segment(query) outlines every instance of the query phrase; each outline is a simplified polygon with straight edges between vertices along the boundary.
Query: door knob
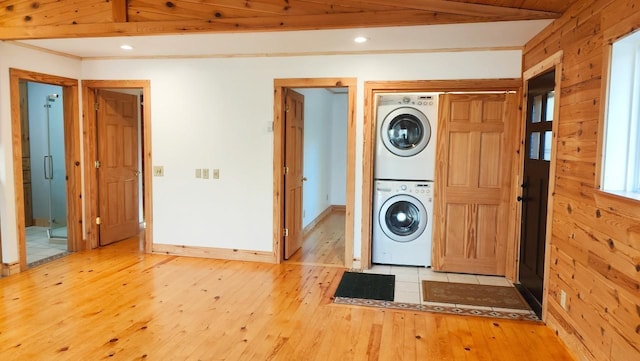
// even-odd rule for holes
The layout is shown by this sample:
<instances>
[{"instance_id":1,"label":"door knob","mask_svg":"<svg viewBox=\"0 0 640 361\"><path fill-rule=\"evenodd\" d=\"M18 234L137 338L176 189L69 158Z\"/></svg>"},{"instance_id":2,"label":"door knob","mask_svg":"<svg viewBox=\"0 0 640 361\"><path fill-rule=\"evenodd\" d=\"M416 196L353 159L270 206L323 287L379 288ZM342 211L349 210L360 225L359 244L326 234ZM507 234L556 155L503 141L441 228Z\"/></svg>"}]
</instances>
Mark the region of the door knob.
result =
<instances>
[{"instance_id":1,"label":"door knob","mask_svg":"<svg viewBox=\"0 0 640 361\"><path fill-rule=\"evenodd\" d=\"M519 202L527 201L529 199L525 197L518 196L517 199L518 203Z\"/></svg>"},{"instance_id":2,"label":"door knob","mask_svg":"<svg viewBox=\"0 0 640 361\"><path fill-rule=\"evenodd\" d=\"M305 181L307 181L307 177L303 177L302 179L303 183Z\"/></svg>"}]
</instances>

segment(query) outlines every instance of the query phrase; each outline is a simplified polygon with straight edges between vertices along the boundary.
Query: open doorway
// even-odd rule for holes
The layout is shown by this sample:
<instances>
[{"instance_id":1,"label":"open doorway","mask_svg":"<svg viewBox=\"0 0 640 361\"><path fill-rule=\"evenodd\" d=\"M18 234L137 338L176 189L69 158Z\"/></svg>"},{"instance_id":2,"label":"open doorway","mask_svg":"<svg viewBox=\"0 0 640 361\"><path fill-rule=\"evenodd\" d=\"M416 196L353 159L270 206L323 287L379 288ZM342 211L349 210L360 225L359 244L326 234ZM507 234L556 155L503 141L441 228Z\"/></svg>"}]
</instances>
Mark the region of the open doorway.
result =
<instances>
[{"instance_id":1,"label":"open doorway","mask_svg":"<svg viewBox=\"0 0 640 361\"><path fill-rule=\"evenodd\" d=\"M284 251L285 259L292 263L299 263L344 266L346 195L347 144L348 89L342 86L341 88L299 88L289 89L303 97L303 126L299 127L303 132L301 167L302 192L300 224L302 229L300 247L289 255L286 241ZM288 125L285 129L285 139L290 139L289 133L292 128ZM287 147L290 142L286 142L285 154L298 153ZM289 124L291 109L285 113L285 123ZM285 204L290 193L286 191L285 196ZM290 213L288 207L284 213ZM291 169L288 174L295 174Z\"/></svg>"},{"instance_id":2,"label":"open doorway","mask_svg":"<svg viewBox=\"0 0 640 361\"><path fill-rule=\"evenodd\" d=\"M277 263L287 259L291 262L345 266L350 268L353 264L353 211L354 207L355 129L353 121L355 101L355 79L288 79L275 81L274 162L274 252ZM337 122L332 132L333 118Z\"/></svg>"},{"instance_id":3,"label":"open doorway","mask_svg":"<svg viewBox=\"0 0 640 361\"><path fill-rule=\"evenodd\" d=\"M68 249L67 240L67 202L64 118L62 86L22 80L20 80L20 111L22 127L22 155L24 198L24 211L27 263L29 267L49 261L67 254Z\"/></svg>"},{"instance_id":4,"label":"open doorway","mask_svg":"<svg viewBox=\"0 0 640 361\"><path fill-rule=\"evenodd\" d=\"M80 167L78 100L78 80L10 68L14 175L16 218L16 228L18 237L19 263L19 271L72 251L83 249L80 181L81 177Z\"/></svg>"},{"instance_id":5,"label":"open doorway","mask_svg":"<svg viewBox=\"0 0 640 361\"><path fill-rule=\"evenodd\" d=\"M144 228L144 240L139 247L147 252L151 250L150 170L150 140L149 81L83 81L83 93L84 105L85 193L92 195L86 204L87 218L91 221L87 227L88 238L92 248L103 246L122 240L137 236Z\"/></svg>"}]
</instances>

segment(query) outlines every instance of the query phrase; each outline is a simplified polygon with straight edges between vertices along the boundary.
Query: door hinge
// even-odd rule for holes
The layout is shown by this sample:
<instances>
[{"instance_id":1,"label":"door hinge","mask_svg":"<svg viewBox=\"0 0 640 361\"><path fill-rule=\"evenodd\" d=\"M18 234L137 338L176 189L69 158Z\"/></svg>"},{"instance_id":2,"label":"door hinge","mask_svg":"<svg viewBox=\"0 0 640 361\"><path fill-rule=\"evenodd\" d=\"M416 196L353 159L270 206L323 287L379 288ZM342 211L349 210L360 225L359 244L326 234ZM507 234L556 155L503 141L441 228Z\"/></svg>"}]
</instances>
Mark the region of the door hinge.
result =
<instances>
[{"instance_id":1,"label":"door hinge","mask_svg":"<svg viewBox=\"0 0 640 361\"><path fill-rule=\"evenodd\" d=\"M100 168L101 164L99 160L97 160L94 162L95 168Z\"/></svg>"},{"instance_id":2,"label":"door hinge","mask_svg":"<svg viewBox=\"0 0 640 361\"><path fill-rule=\"evenodd\" d=\"M286 175L289 173L289 167L285 166L283 168L283 174Z\"/></svg>"},{"instance_id":3,"label":"door hinge","mask_svg":"<svg viewBox=\"0 0 640 361\"><path fill-rule=\"evenodd\" d=\"M95 103L94 104L94 108L97 112L99 109L99 103L97 102Z\"/></svg>"},{"instance_id":4,"label":"door hinge","mask_svg":"<svg viewBox=\"0 0 640 361\"><path fill-rule=\"evenodd\" d=\"M101 219L100 217L96 217L96 221L95 219L96 225L100 225L101 223Z\"/></svg>"},{"instance_id":5,"label":"door hinge","mask_svg":"<svg viewBox=\"0 0 640 361\"><path fill-rule=\"evenodd\" d=\"M288 228L284 228L283 231L283 235L284 237L288 237L289 236L289 232Z\"/></svg>"},{"instance_id":6,"label":"door hinge","mask_svg":"<svg viewBox=\"0 0 640 361\"><path fill-rule=\"evenodd\" d=\"M285 107L284 111L287 112L289 112L290 108L289 104L286 104Z\"/></svg>"}]
</instances>

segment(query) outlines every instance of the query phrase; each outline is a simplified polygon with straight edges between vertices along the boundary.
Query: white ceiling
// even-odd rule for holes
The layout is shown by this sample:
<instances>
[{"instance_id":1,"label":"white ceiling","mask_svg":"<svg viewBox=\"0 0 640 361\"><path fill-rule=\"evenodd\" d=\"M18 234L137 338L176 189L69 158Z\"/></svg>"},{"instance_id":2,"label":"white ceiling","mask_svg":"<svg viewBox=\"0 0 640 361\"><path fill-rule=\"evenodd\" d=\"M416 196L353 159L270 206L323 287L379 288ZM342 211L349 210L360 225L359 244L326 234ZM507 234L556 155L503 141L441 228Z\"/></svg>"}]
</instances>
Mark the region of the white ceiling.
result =
<instances>
[{"instance_id":1,"label":"white ceiling","mask_svg":"<svg viewBox=\"0 0 640 361\"><path fill-rule=\"evenodd\" d=\"M243 33L225 33L92 38L26 40L17 42L81 58L99 58L184 57L266 56L336 53L399 52L507 48L520 47L548 25L552 20L523 21L398 27L353 29L275 32ZM366 37L370 40L363 44L356 44L353 40L357 35ZM135 49L127 51L120 49L121 44L130 44Z\"/></svg>"}]
</instances>

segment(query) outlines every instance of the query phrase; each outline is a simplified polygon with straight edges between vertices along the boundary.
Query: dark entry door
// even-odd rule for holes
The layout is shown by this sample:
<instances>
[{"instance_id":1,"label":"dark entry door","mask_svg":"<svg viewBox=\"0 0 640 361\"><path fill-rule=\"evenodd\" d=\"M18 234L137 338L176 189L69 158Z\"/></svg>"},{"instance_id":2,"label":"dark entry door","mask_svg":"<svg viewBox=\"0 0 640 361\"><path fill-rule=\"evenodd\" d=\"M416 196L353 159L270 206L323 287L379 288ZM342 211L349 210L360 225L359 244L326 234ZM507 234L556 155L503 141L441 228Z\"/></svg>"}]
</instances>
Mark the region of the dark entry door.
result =
<instances>
[{"instance_id":1,"label":"dark entry door","mask_svg":"<svg viewBox=\"0 0 640 361\"><path fill-rule=\"evenodd\" d=\"M522 205L522 223L520 253L519 278L521 290L532 304L533 308L539 313L541 308L543 293L545 247L549 174L552 144L552 126L555 102L554 92L555 82L555 70L538 76L528 81L527 100L527 114L526 118L524 176L522 186L522 195L519 199Z\"/></svg>"}]
</instances>

